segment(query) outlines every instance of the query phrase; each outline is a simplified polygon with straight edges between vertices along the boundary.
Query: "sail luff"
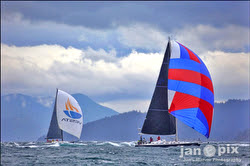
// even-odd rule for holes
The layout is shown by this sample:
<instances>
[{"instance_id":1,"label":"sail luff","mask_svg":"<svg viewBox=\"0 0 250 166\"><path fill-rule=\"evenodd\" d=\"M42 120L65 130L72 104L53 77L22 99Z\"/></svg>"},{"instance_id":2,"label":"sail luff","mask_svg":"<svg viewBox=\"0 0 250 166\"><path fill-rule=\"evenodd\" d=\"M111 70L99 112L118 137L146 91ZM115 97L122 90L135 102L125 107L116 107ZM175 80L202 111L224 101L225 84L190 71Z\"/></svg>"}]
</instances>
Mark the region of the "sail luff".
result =
<instances>
[{"instance_id":1,"label":"sail luff","mask_svg":"<svg viewBox=\"0 0 250 166\"><path fill-rule=\"evenodd\" d=\"M168 70L171 51L171 44L169 40L164 56L159 75L157 81L155 89L151 101L146 118L143 125L142 130L141 132L145 134L165 135L169 135L177 133L176 132L175 117L168 113Z\"/></svg>"}]
</instances>

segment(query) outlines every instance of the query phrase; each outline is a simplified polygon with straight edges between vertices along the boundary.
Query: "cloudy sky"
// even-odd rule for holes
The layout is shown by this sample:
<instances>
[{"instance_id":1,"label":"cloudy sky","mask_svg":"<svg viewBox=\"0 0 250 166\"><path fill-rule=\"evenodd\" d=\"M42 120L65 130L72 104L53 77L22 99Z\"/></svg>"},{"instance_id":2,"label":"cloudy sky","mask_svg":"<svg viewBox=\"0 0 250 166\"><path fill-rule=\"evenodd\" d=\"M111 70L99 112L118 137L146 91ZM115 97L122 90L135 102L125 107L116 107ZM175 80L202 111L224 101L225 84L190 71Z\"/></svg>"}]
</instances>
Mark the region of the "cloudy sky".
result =
<instances>
[{"instance_id":1,"label":"cloudy sky","mask_svg":"<svg viewBox=\"0 0 250 166\"><path fill-rule=\"evenodd\" d=\"M215 101L224 101L231 98L242 99L249 99L249 56L250 49L249 34L250 30L249 23L249 2L5 2L1 2L1 95L13 93L21 93L33 96L55 96L56 87L71 93L84 93L96 101L112 108L120 112L125 112L134 109L146 111L150 102L167 42L168 36L190 48L200 56L209 69L214 85Z\"/></svg>"}]
</instances>

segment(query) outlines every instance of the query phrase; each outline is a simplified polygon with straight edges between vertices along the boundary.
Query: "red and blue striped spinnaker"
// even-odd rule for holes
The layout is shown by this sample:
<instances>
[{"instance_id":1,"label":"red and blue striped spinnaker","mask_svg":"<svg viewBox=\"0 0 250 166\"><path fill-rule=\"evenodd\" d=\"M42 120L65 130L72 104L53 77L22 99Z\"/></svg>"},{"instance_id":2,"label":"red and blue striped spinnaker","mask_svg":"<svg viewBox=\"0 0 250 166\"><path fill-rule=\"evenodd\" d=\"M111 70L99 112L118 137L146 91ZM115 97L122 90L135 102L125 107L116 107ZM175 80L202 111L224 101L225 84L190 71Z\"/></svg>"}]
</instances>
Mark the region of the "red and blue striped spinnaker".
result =
<instances>
[{"instance_id":1,"label":"red and blue striped spinnaker","mask_svg":"<svg viewBox=\"0 0 250 166\"><path fill-rule=\"evenodd\" d=\"M170 107L169 112L179 120L204 135L208 138L210 133L213 115L214 99L214 93L212 81L211 77L207 68L201 59L193 52L189 49L183 45L175 41L171 41L171 54L169 66L168 77L168 82L169 96L172 101Z\"/></svg>"}]
</instances>

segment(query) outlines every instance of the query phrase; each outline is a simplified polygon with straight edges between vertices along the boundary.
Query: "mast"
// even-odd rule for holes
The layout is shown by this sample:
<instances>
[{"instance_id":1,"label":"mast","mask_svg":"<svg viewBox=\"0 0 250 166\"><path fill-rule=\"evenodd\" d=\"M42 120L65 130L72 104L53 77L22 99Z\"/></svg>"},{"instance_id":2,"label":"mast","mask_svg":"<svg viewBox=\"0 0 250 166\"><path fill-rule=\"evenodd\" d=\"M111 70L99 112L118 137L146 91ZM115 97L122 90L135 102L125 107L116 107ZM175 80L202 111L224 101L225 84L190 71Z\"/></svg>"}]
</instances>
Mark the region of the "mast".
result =
<instances>
[{"instance_id":1,"label":"mast","mask_svg":"<svg viewBox=\"0 0 250 166\"><path fill-rule=\"evenodd\" d=\"M62 140L63 142L63 131L61 129Z\"/></svg>"}]
</instances>

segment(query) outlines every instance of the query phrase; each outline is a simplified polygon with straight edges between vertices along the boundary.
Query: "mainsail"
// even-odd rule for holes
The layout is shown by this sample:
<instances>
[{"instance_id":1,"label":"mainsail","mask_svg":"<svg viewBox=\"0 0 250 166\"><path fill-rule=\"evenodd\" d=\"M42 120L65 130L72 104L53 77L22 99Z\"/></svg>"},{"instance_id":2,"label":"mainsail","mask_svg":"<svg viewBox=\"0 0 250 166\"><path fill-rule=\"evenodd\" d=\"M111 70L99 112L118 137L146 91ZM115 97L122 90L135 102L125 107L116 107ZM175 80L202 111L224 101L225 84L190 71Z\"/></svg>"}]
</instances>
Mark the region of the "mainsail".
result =
<instances>
[{"instance_id":1,"label":"mainsail","mask_svg":"<svg viewBox=\"0 0 250 166\"><path fill-rule=\"evenodd\" d=\"M175 117L179 120L196 130L208 138L210 132L213 114L214 100L214 92L211 77L208 70L202 60L194 53L189 49L181 44L174 41L169 41L164 57L160 72L155 89L147 115L142 128L142 133L147 134L168 135L176 133L176 124ZM170 107L168 110L168 102L171 102Z\"/></svg>"},{"instance_id":2,"label":"mainsail","mask_svg":"<svg viewBox=\"0 0 250 166\"><path fill-rule=\"evenodd\" d=\"M175 117L172 116L168 111L168 71L170 56L171 49L170 42L169 42L167 47L161 67L159 76L156 85L151 101L147 115L142 128L141 132L145 134L167 135L175 134L176 132L176 122Z\"/></svg>"},{"instance_id":3,"label":"mainsail","mask_svg":"<svg viewBox=\"0 0 250 166\"><path fill-rule=\"evenodd\" d=\"M80 138L83 124L83 117L81 109L78 103L72 96L65 92L61 90L57 90L55 104L51 121L49 129L47 136L47 139L61 139L63 138L62 131L64 131L79 138Z\"/></svg>"}]
</instances>

